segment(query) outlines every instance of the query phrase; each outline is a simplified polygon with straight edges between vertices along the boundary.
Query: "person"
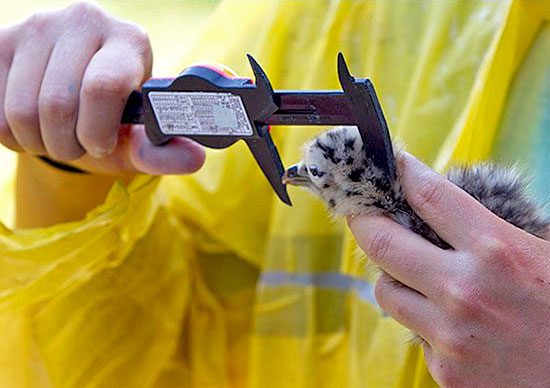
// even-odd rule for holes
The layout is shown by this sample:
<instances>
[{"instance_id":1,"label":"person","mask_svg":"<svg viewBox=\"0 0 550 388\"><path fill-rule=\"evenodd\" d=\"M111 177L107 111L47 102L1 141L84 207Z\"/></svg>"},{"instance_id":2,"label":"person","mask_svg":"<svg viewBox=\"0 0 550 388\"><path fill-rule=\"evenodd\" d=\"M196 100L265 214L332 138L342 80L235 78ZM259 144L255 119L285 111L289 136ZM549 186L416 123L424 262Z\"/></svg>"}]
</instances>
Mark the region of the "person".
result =
<instances>
[{"instance_id":1,"label":"person","mask_svg":"<svg viewBox=\"0 0 550 388\"><path fill-rule=\"evenodd\" d=\"M157 179L136 174L188 174L202 167L205 149L182 137L159 149L148 143L141 126L118 126L126 96L151 75L152 48L142 28L111 17L95 5L80 3L54 13L34 15L25 22L0 30L0 143L19 152L17 224L21 228L43 227L2 232L2 312L6 349L19 349L17 355L6 351L0 357L9 367L0 372L0 385L89 385L170 386L433 386L417 348L405 342L401 328L375 308L363 260L353 254L353 240L341 224L329 222L320 205L301 193L293 192L294 210L277 203L247 151L239 144L224 153L211 152L204 167L194 175ZM545 386L548 376L548 333L544 326L550 315L549 242L533 237L503 222L416 159L408 158L402 165L404 187L412 206L454 249L445 252L383 218L354 218L348 221L358 243L384 271L375 284L379 305L400 323L423 336L426 365L436 382L445 386ZM426 5L431 12L410 6L340 2L332 4L250 3L241 25L223 42L227 47L202 44L234 24L228 15L239 15L243 7L227 2L218 9L195 53L235 66L247 48L254 48L278 89L303 79L299 87L335 88L336 76L331 59L342 44L352 54L351 67L365 68L375 74L390 122L412 151L437 164L461 147L438 154L436 150L457 137L441 128L460 121L460 109L471 102L466 91L493 69L481 59L492 41L507 42L499 33L505 15L523 11L518 4ZM431 20L425 14L451 15L457 8L461 17L448 32L475 44L436 52L449 41L462 42L443 30L425 32L423 50L399 39ZM272 133L286 158L297 156L299 145L317 130L301 129L299 134ZM524 50L549 43L547 30L530 21ZM88 174L72 174L59 171L35 157L38 153L80 168ZM464 138L477 136L482 144L505 142L464 128L456 144L464 148ZM372 26L371 57L356 34L364 23ZM459 82L454 82L455 72L444 73L459 56L463 59ZM483 29L471 32L468 18L483 17ZM525 63L544 63L534 48ZM415 124L409 133L403 129L408 118ZM418 75L411 81L405 69L415 69ZM437 57L430 65L424 61L428 52ZM519 59L509 71L522 70ZM499 116L497 108L485 114ZM242 46L237 55L229 49Z\"/></svg>"}]
</instances>

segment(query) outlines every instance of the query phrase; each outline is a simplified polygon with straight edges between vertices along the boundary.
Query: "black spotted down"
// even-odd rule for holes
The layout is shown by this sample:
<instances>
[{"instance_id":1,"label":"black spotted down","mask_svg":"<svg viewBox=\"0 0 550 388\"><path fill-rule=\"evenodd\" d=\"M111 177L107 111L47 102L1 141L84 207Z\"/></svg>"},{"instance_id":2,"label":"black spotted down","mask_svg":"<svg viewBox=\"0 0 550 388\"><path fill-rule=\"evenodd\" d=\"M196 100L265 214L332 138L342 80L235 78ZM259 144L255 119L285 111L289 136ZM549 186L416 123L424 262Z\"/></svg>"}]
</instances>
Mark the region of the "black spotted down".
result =
<instances>
[{"instance_id":1,"label":"black spotted down","mask_svg":"<svg viewBox=\"0 0 550 388\"><path fill-rule=\"evenodd\" d=\"M360 191L356 190L346 190L345 193L347 197L356 196L358 196L362 194Z\"/></svg>"},{"instance_id":2,"label":"black spotted down","mask_svg":"<svg viewBox=\"0 0 550 388\"><path fill-rule=\"evenodd\" d=\"M413 210L407 202L399 182L393 183L371 164L364 152L361 139L357 130L337 128L321 136L311 143L310 147L318 147L321 152L313 155L322 155L325 160L322 165L328 177L339 177L337 181L325 182L315 192L324 198L331 210L338 214L343 215L367 213L373 210L386 214L403 226L421 235L439 247L446 249L451 247L437 235ZM539 237L546 237L550 232L550 220L545 216L541 209L527 194L527 182L511 169L486 164L470 167L450 169L448 179L467 192L491 211L506 221ZM326 161L330 162L328 167Z\"/></svg>"},{"instance_id":3,"label":"black spotted down","mask_svg":"<svg viewBox=\"0 0 550 388\"><path fill-rule=\"evenodd\" d=\"M365 172L365 169L363 168L357 168L353 170L348 174L348 177L351 181L356 182L362 181L361 180L362 176Z\"/></svg>"},{"instance_id":4,"label":"black spotted down","mask_svg":"<svg viewBox=\"0 0 550 388\"><path fill-rule=\"evenodd\" d=\"M355 141L354 139L347 139L346 141L345 139L344 146L345 150L350 151L354 149Z\"/></svg>"},{"instance_id":5,"label":"black spotted down","mask_svg":"<svg viewBox=\"0 0 550 388\"><path fill-rule=\"evenodd\" d=\"M336 149L330 146L324 144L317 140L317 144L319 147L323 152L323 156L327 159L331 161L332 163L336 164L340 163L342 159L335 156L336 152Z\"/></svg>"}]
</instances>

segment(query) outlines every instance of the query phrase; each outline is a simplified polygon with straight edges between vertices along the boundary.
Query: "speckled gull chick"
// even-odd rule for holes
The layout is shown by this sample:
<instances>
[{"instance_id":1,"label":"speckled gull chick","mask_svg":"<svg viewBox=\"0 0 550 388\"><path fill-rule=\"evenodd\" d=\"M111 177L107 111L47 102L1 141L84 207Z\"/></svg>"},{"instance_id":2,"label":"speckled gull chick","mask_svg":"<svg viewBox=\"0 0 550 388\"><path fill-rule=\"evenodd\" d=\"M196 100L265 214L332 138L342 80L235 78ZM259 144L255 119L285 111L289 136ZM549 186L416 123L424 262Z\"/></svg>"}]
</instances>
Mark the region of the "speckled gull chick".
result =
<instances>
[{"instance_id":1,"label":"speckled gull chick","mask_svg":"<svg viewBox=\"0 0 550 388\"><path fill-rule=\"evenodd\" d=\"M303 160L286 171L283 177L284 183L305 187L318 196L325 202L332 213L338 216L344 216L374 213L381 213L390 217L403 226L412 230L443 249L451 248L412 209L408 204L399 181L399 169L396 181L390 186L380 170L370 164L363 150L361 137L356 127L337 127L321 134L305 145ZM449 180L467 192L499 217L516 226L538 237L546 236L550 231L550 220L544 214L542 210L527 194L527 180L514 169L487 164L480 164L468 167L453 168L446 174ZM400 150L393 152L398 157Z\"/></svg>"}]
</instances>

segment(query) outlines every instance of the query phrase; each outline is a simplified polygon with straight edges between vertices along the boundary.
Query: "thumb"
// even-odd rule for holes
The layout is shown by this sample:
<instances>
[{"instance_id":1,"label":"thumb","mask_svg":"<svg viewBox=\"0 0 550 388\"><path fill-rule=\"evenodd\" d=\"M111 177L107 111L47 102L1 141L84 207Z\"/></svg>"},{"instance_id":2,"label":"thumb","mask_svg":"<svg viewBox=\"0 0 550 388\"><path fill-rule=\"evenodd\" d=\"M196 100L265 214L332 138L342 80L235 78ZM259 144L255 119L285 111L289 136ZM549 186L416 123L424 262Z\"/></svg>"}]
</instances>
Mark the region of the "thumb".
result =
<instances>
[{"instance_id":1,"label":"thumb","mask_svg":"<svg viewBox=\"0 0 550 388\"><path fill-rule=\"evenodd\" d=\"M160 146L156 146L150 142L145 133L143 126L133 126L130 131L127 151L127 155L131 165L135 171L154 175L177 174L188 174L196 171L204 164L205 158L205 152L203 147L190 139L182 137L173 137L167 144Z\"/></svg>"},{"instance_id":2,"label":"thumb","mask_svg":"<svg viewBox=\"0 0 550 388\"><path fill-rule=\"evenodd\" d=\"M123 125L119 129L117 148L108 156L100 158L95 158L87 154L73 164L87 171L103 174L142 173L154 175L187 174L197 171L204 164L205 158L204 147L189 139L181 137L172 138L167 144L160 146L154 146L147 137L143 125Z\"/></svg>"}]
</instances>

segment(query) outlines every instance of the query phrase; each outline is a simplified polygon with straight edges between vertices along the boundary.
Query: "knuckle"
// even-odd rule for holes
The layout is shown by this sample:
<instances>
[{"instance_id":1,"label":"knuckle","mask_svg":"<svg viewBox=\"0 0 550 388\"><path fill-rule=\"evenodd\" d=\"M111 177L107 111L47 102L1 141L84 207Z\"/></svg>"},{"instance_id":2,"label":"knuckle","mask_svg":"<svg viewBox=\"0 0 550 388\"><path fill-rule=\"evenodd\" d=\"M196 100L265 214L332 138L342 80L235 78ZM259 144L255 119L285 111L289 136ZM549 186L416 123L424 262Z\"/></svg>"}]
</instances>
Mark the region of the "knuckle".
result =
<instances>
[{"instance_id":1,"label":"knuckle","mask_svg":"<svg viewBox=\"0 0 550 388\"><path fill-rule=\"evenodd\" d=\"M453 330L443 330L438 333L437 342L437 346L441 349L443 349L445 353L453 356L453 358L460 358L458 359L466 358L470 354L470 350L471 346L470 341L459 333Z\"/></svg>"},{"instance_id":2,"label":"knuckle","mask_svg":"<svg viewBox=\"0 0 550 388\"><path fill-rule=\"evenodd\" d=\"M43 12L37 12L26 19L23 23L23 28L27 37L32 38L45 35L48 31L51 23L50 14Z\"/></svg>"},{"instance_id":3,"label":"knuckle","mask_svg":"<svg viewBox=\"0 0 550 388\"><path fill-rule=\"evenodd\" d=\"M84 34L86 36L101 36L104 34L107 23L107 14L96 4L85 2L78 2L67 7L64 14L64 18L63 22L65 34L70 34L72 35L76 33Z\"/></svg>"},{"instance_id":4,"label":"knuckle","mask_svg":"<svg viewBox=\"0 0 550 388\"><path fill-rule=\"evenodd\" d=\"M136 47L142 51L150 51L150 46L151 48L149 36L146 30L140 25L128 22L124 22L127 26L127 39Z\"/></svg>"},{"instance_id":5,"label":"knuckle","mask_svg":"<svg viewBox=\"0 0 550 388\"><path fill-rule=\"evenodd\" d=\"M67 11L69 15L73 18L75 17L79 20L87 20L92 22L96 22L104 18L105 13L99 6L94 3L82 1L76 2L67 7Z\"/></svg>"},{"instance_id":6,"label":"knuckle","mask_svg":"<svg viewBox=\"0 0 550 388\"><path fill-rule=\"evenodd\" d=\"M513 249L511 244L504 239L498 236L484 234L477 237L476 245L485 257L495 259L507 259L510 253Z\"/></svg>"},{"instance_id":7,"label":"knuckle","mask_svg":"<svg viewBox=\"0 0 550 388\"><path fill-rule=\"evenodd\" d=\"M138 25L134 25L131 35L132 35L132 40L137 51L139 56L144 63L144 67L146 67L146 75L150 76L151 69L153 58L151 43L147 31L142 27Z\"/></svg>"},{"instance_id":8,"label":"knuckle","mask_svg":"<svg viewBox=\"0 0 550 388\"><path fill-rule=\"evenodd\" d=\"M125 99L130 93L133 88L132 86L132 82L127 75L120 73L106 73L100 74L96 74L88 76L83 80L82 91L83 95L89 98L102 100L117 99Z\"/></svg>"},{"instance_id":9,"label":"knuckle","mask_svg":"<svg viewBox=\"0 0 550 388\"><path fill-rule=\"evenodd\" d=\"M368 255L376 259L381 260L385 259L389 255L390 247L392 242L392 238L390 234L380 230L376 230L378 231L373 232L371 238L367 240L366 245L366 250Z\"/></svg>"},{"instance_id":10,"label":"knuckle","mask_svg":"<svg viewBox=\"0 0 550 388\"><path fill-rule=\"evenodd\" d=\"M446 288L446 293L450 307L454 310L456 314L462 317L468 317L480 315L483 305L479 289L468 281L454 282L452 281L447 283Z\"/></svg>"},{"instance_id":11,"label":"knuckle","mask_svg":"<svg viewBox=\"0 0 550 388\"><path fill-rule=\"evenodd\" d=\"M65 92L57 90L57 91L48 92L41 96L39 103L40 112L45 114L54 116L66 120L76 115L78 101L75 95L69 92Z\"/></svg>"},{"instance_id":12,"label":"knuckle","mask_svg":"<svg viewBox=\"0 0 550 388\"><path fill-rule=\"evenodd\" d=\"M128 45L135 54L136 58L134 69L137 71L143 71L148 78L150 76L153 59L153 54L149 36L146 30L142 27L140 25L125 21L121 21L116 31L121 34L121 37L126 45Z\"/></svg>"},{"instance_id":13,"label":"knuckle","mask_svg":"<svg viewBox=\"0 0 550 388\"><path fill-rule=\"evenodd\" d=\"M518 279L522 278L529 272L532 265L532 260L527 250L514 239L496 235L487 235L479 236L475 242L475 255L478 261L484 264L485 270L495 276L502 279Z\"/></svg>"},{"instance_id":14,"label":"knuckle","mask_svg":"<svg viewBox=\"0 0 550 388\"><path fill-rule=\"evenodd\" d=\"M7 101L4 108L5 110L5 117L8 122L12 128L27 127L37 127L39 119L38 110L38 106L32 102L26 101L21 101Z\"/></svg>"},{"instance_id":15,"label":"knuckle","mask_svg":"<svg viewBox=\"0 0 550 388\"><path fill-rule=\"evenodd\" d=\"M415 198L417 206L424 210L429 210L434 207L436 207L442 203L444 199L444 184L445 182L441 179L431 179L421 184L417 191L416 190Z\"/></svg>"}]
</instances>

